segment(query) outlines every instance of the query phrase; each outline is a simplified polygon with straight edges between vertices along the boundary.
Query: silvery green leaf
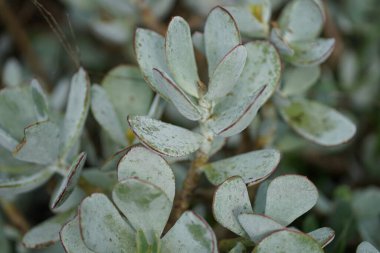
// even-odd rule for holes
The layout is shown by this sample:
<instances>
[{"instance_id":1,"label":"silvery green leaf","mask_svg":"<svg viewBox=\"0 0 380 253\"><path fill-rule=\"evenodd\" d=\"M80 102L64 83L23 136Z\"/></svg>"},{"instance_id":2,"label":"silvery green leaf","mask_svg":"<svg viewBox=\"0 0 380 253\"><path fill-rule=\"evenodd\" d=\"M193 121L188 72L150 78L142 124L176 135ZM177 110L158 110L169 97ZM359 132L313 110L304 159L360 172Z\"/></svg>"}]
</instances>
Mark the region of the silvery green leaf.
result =
<instances>
[{"instance_id":1,"label":"silvery green leaf","mask_svg":"<svg viewBox=\"0 0 380 253\"><path fill-rule=\"evenodd\" d=\"M257 244L264 238L274 232L278 230L284 229L284 227L267 216L254 214L242 214L238 216L238 219L245 232L247 233L249 237L253 242Z\"/></svg>"},{"instance_id":2,"label":"silvery green leaf","mask_svg":"<svg viewBox=\"0 0 380 253\"><path fill-rule=\"evenodd\" d=\"M83 201L79 208L79 221L81 234L84 242L91 251L98 252L129 253L135 253L136 247L135 236L135 232L131 226L127 223L113 204L104 194L95 193L83 200Z\"/></svg>"},{"instance_id":3,"label":"silvery green leaf","mask_svg":"<svg viewBox=\"0 0 380 253\"><path fill-rule=\"evenodd\" d=\"M215 235L212 229L203 218L190 211L186 211L179 219L171 229L166 233L162 239L162 252L169 253L187 252L208 253L217 253L217 243Z\"/></svg>"},{"instance_id":4,"label":"silvery green leaf","mask_svg":"<svg viewBox=\"0 0 380 253\"><path fill-rule=\"evenodd\" d=\"M10 151L14 150L19 143L18 141L11 136L4 130L1 127L0 129L0 145L9 151Z\"/></svg>"},{"instance_id":5,"label":"silvery green leaf","mask_svg":"<svg viewBox=\"0 0 380 253\"><path fill-rule=\"evenodd\" d=\"M37 116L37 120L40 121L44 121L48 119L48 105L47 98L42 88L39 83L35 78L31 82L31 90L33 101L34 101L35 113Z\"/></svg>"},{"instance_id":6,"label":"silvery green leaf","mask_svg":"<svg viewBox=\"0 0 380 253\"><path fill-rule=\"evenodd\" d=\"M135 47L136 57L137 61L145 79L151 86L156 92L159 85L155 81L153 75L153 69L156 68L166 73L170 73L166 62L165 49L165 39L160 35L152 31L144 29L138 28L135 34ZM159 94L168 100L171 99L167 97L163 94Z\"/></svg>"},{"instance_id":7,"label":"silvery green leaf","mask_svg":"<svg viewBox=\"0 0 380 253\"><path fill-rule=\"evenodd\" d=\"M311 101L300 99L294 99L281 106L280 110L283 117L288 124L298 133L307 139L308 139L321 145L330 146L338 145L349 141L354 135L356 131L355 125L347 118L340 113L333 109L324 105Z\"/></svg>"},{"instance_id":8,"label":"silvery green leaf","mask_svg":"<svg viewBox=\"0 0 380 253\"><path fill-rule=\"evenodd\" d=\"M52 175L54 172L49 169L43 169L39 171L32 173L33 174L18 176L13 178L4 178L0 179L0 195L4 195L5 196L9 195L18 194L30 191L40 186L46 182Z\"/></svg>"},{"instance_id":9,"label":"silvery green leaf","mask_svg":"<svg viewBox=\"0 0 380 253\"><path fill-rule=\"evenodd\" d=\"M247 55L247 51L243 45L238 45L226 54L218 64L210 78L210 81L208 86L208 90L205 96L205 98L211 101L225 96L233 89L243 70L246 61Z\"/></svg>"},{"instance_id":10,"label":"silvery green leaf","mask_svg":"<svg viewBox=\"0 0 380 253\"><path fill-rule=\"evenodd\" d=\"M102 87L106 92L109 99L117 115L124 132L129 126L125 120L127 115L136 115L147 114L153 97L153 92L145 82L140 70L136 66L120 65L108 72L106 76L102 81Z\"/></svg>"},{"instance_id":11,"label":"silvery green leaf","mask_svg":"<svg viewBox=\"0 0 380 253\"><path fill-rule=\"evenodd\" d=\"M271 218L284 226L287 226L300 216L307 212L316 204L318 197L318 192L315 186L305 177L297 175L287 175L278 177L271 181L268 187L266 200L265 215Z\"/></svg>"},{"instance_id":12,"label":"silvery green leaf","mask_svg":"<svg viewBox=\"0 0 380 253\"><path fill-rule=\"evenodd\" d=\"M276 89L280 79L281 73L281 60L274 46L267 42L260 41L256 41L245 44L248 54L244 69L233 91L226 96L221 103L217 104L215 108L213 120L210 122L210 126L215 133L226 137L231 136L240 132L246 128L251 122L259 109L269 98Z\"/></svg>"},{"instance_id":13,"label":"silvery green leaf","mask_svg":"<svg viewBox=\"0 0 380 253\"><path fill-rule=\"evenodd\" d=\"M59 151L60 131L59 127L54 123L50 121L44 121L35 123L25 128L24 133L24 138L17 146L14 150L13 154L15 158L23 161L32 162L37 164L41 164L45 165L53 163L57 159Z\"/></svg>"},{"instance_id":14,"label":"silvery green leaf","mask_svg":"<svg viewBox=\"0 0 380 253\"><path fill-rule=\"evenodd\" d=\"M194 47L198 50L203 54L205 55L205 46L204 37L203 33L197 31L195 32L194 32L192 36L192 40Z\"/></svg>"},{"instance_id":15,"label":"silvery green leaf","mask_svg":"<svg viewBox=\"0 0 380 253\"><path fill-rule=\"evenodd\" d=\"M250 121L254 118L258 110L260 109L258 105L258 101L268 86L264 86L250 96L248 97L243 97L238 100L236 96L232 95L229 97L227 96L223 102L217 105L214 111L214 116L210 122L210 127L213 132L217 135L224 137L229 137L238 133L242 131L245 127L249 125Z\"/></svg>"},{"instance_id":16,"label":"silvery green leaf","mask_svg":"<svg viewBox=\"0 0 380 253\"><path fill-rule=\"evenodd\" d=\"M63 109L66 104L67 99L70 87L70 83L68 79L62 79L58 81L58 82L55 86L53 91L52 92L49 96L49 106L57 111L59 111L63 110Z\"/></svg>"},{"instance_id":17,"label":"silvery green leaf","mask_svg":"<svg viewBox=\"0 0 380 253\"><path fill-rule=\"evenodd\" d=\"M65 224L62 228L60 232L60 239L66 253L92 253L94 252L87 248L81 237L79 223L79 219L77 215L74 219Z\"/></svg>"},{"instance_id":18,"label":"silvery green leaf","mask_svg":"<svg viewBox=\"0 0 380 253\"><path fill-rule=\"evenodd\" d=\"M379 253L379 251L372 245L368 242L364 241L365 242L360 243L356 251L356 253Z\"/></svg>"},{"instance_id":19,"label":"silvery green leaf","mask_svg":"<svg viewBox=\"0 0 380 253\"><path fill-rule=\"evenodd\" d=\"M113 43L122 45L130 40L133 35L133 27L130 20L122 19L113 19L111 20L107 19L105 20L100 17L91 22L90 27L94 33L103 39L113 42Z\"/></svg>"},{"instance_id":20,"label":"silvery green leaf","mask_svg":"<svg viewBox=\"0 0 380 253\"><path fill-rule=\"evenodd\" d=\"M262 1L262 3L253 4L253 3L246 6L227 6L226 8L231 14L234 18L241 33L244 37L253 38L265 38L269 31L269 27L268 23L270 16L270 3L267 1ZM260 12L258 17L252 13L257 8Z\"/></svg>"},{"instance_id":21,"label":"silvery green leaf","mask_svg":"<svg viewBox=\"0 0 380 253\"><path fill-rule=\"evenodd\" d=\"M228 179L217 188L214 195L213 206L213 213L216 220L219 223L224 227L241 236L247 237L247 233L243 229L238 220L238 216L243 213L253 213L247 189L245 184L242 178L236 176Z\"/></svg>"},{"instance_id":22,"label":"silvery green leaf","mask_svg":"<svg viewBox=\"0 0 380 253\"><path fill-rule=\"evenodd\" d=\"M323 250L315 240L306 234L290 230L285 229L274 233L268 236L261 241L254 249L251 253L280 253L284 252L301 253L323 253Z\"/></svg>"},{"instance_id":23,"label":"silvery green leaf","mask_svg":"<svg viewBox=\"0 0 380 253\"><path fill-rule=\"evenodd\" d=\"M210 77L212 76L216 68L225 55L235 47L241 43L240 34L235 21L229 12L223 8L218 6L213 9L209 14L206 21L204 31L204 36L206 57L208 62L208 72Z\"/></svg>"},{"instance_id":24,"label":"silvery green leaf","mask_svg":"<svg viewBox=\"0 0 380 253\"><path fill-rule=\"evenodd\" d=\"M291 47L288 42L284 40L281 30L280 30L277 28L272 28L270 35L270 41L274 44L281 54L282 55L289 56L293 56L295 52L294 51Z\"/></svg>"},{"instance_id":25,"label":"silvery green leaf","mask_svg":"<svg viewBox=\"0 0 380 253\"><path fill-rule=\"evenodd\" d=\"M298 41L304 41L316 39L320 33L323 27L325 17L324 16L324 11L321 7L317 2L317 0L294 0L286 6L281 15L279 21L279 25L281 30L285 33L284 37L287 41L291 42Z\"/></svg>"},{"instance_id":26,"label":"silvery green leaf","mask_svg":"<svg viewBox=\"0 0 380 253\"><path fill-rule=\"evenodd\" d=\"M79 186L75 186L71 193L67 198L62 204L62 205L56 208L51 210L54 213L61 213L70 210L79 206L81 202L87 195L84 190L82 190Z\"/></svg>"},{"instance_id":27,"label":"silvery green leaf","mask_svg":"<svg viewBox=\"0 0 380 253\"><path fill-rule=\"evenodd\" d=\"M169 101L171 101L182 115L191 120L198 120L202 117L199 109L194 98L188 95L170 78L168 74L160 70L155 68L153 71L153 78L155 82L158 86L156 87L158 92L166 97L170 98Z\"/></svg>"},{"instance_id":28,"label":"silvery green leaf","mask_svg":"<svg viewBox=\"0 0 380 253\"><path fill-rule=\"evenodd\" d=\"M136 178L147 181L150 183L154 184L164 191L168 197L170 201L173 201L175 193L175 184L174 175L172 170L166 161L162 157L142 146L134 146L120 159L118 166L118 180L121 181L130 178Z\"/></svg>"},{"instance_id":29,"label":"silvery green leaf","mask_svg":"<svg viewBox=\"0 0 380 253\"><path fill-rule=\"evenodd\" d=\"M108 157L100 168L101 171L107 171L114 170L116 169L119 162L122 157L123 156L128 152L129 148L130 147L127 147L113 154L109 157Z\"/></svg>"},{"instance_id":30,"label":"silvery green leaf","mask_svg":"<svg viewBox=\"0 0 380 253\"><path fill-rule=\"evenodd\" d=\"M20 64L15 58L9 58L5 63L2 72L2 83L8 87L16 87L21 85L23 80L22 66Z\"/></svg>"},{"instance_id":31,"label":"silvery green leaf","mask_svg":"<svg viewBox=\"0 0 380 253\"><path fill-rule=\"evenodd\" d=\"M231 253L245 253L246 251L246 249L244 245L240 242L239 242L228 252Z\"/></svg>"},{"instance_id":32,"label":"silvery green leaf","mask_svg":"<svg viewBox=\"0 0 380 253\"><path fill-rule=\"evenodd\" d=\"M0 123L0 128L11 137L16 140L20 142L23 137L24 133L24 128L33 123L38 122L36 113L35 115L35 110L34 103L30 86L24 86L22 87L10 88L4 89L0 91L0 119L2 119Z\"/></svg>"},{"instance_id":33,"label":"silvery green leaf","mask_svg":"<svg viewBox=\"0 0 380 253\"><path fill-rule=\"evenodd\" d=\"M335 236L335 231L328 227L323 227L310 232L307 234L310 236L318 242L322 248L323 248L329 244L334 238Z\"/></svg>"},{"instance_id":34,"label":"silvery green leaf","mask_svg":"<svg viewBox=\"0 0 380 253\"><path fill-rule=\"evenodd\" d=\"M148 182L133 178L129 178L118 183L114 188L112 196L115 203L119 209L126 217L135 230L142 230L147 237L149 242L152 242L155 235L160 235L162 232L166 224L170 214L172 206L172 202L165 193L165 192L155 185Z\"/></svg>"},{"instance_id":35,"label":"silvery green leaf","mask_svg":"<svg viewBox=\"0 0 380 253\"><path fill-rule=\"evenodd\" d=\"M61 134L61 151L60 153L61 157L65 158L76 143L82 131L87 115L90 103L90 85L88 77L86 72L81 67L78 72L74 75L71 81L70 90L66 112L63 123Z\"/></svg>"},{"instance_id":36,"label":"silvery green leaf","mask_svg":"<svg viewBox=\"0 0 380 253\"><path fill-rule=\"evenodd\" d=\"M128 121L134 132L141 142L160 154L177 157L186 155L195 151L199 148L203 138L201 135L192 132L186 129L143 116L137 116L133 117L128 117Z\"/></svg>"},{"instance_id":37,"label":"silvery green leaf","mask_svg":"<svg viewBox=\"0 0 380 253\"><path fill-rule=\"evenodd\" d=\"M305 92L317 81L321 74L321 70L319 66L313 66L309 67L301 67L287 68L283 76L283 85L282 92L288 96L297 95L301 94Z\"/></svg>"},{"instance_id":38,"label":"silvery green leaf","mask_svg":"<svg viewBox=\"0 0 380 253\"><path fill-rule=\"evenodd\" d=\"M48 219L34 227L25 234L22 240L23 245L28 248L40 248L48 246L53 244L59 240L59 233L63 225L74 216L73 211L68 211L54 216Z\"/></svg>"},{"instance_id":39,"label":"silvery green leaf","mask_svg":"<svg viewBox=\"0 0 380 253\"><path fill-rule=\"evenodd\" d=\"M320 64L326 60L332 53L335 46L335 39L318 39L314 41L306 42L292 43L291 45L295 52L296 53L292 56L287 59L293 64L297 66L314 66Z\"/></svg>"},{"instance_id":40,"label":"silvery green leaf","mask_svg":"<svg viewBox=\"0 0 380 253\"><path fill-rule=\"evenodd\" d=\"M235 176L239 176L243 179L245 184L253 185L258 183L264 180L272 174L277 166L280 160L280 153L275 150L267 149L269 150L263 150L255 151L239 155L229 158L217 161L206 165L202 167L208 179L212 184L216 185L220 184L230 177Z\"/></svg>"},{"instance_id":41,"label":"silvery green leaf","mask_svg":"<svg viewBox=\"0 0 380 253\"><path fill-rule=\"evenodd\" d=\"M69 169L67 174L63 179L56 191L52 197L51 201L51 205L50 205L52 209L55 209L61 206L68 198L74 190L79 180L83 166L84 166L86 159L86 153L82 152L75 159L72 163Z\"/></svg>"},{"instance_id":42,"label":"silvery green leaf","mask_svg":"<svg viewBox=\"0 0 380 253\"><path fill-rule=\"evenodd\" d=\"M186 92L191 95L195 97L199 96L198 88L199 78L192 44L191 33L190 28L188 24L183 18L176 16L171 21L169 25L167 30L165 47L166 47L166 54L168 65L170 69L174 79L179 86Z\"/></svg>"},{"instance_id":43,"label":"silvery green leaf","mask_svg":"<svg viewBox=\"0 0 380 253\"><path fill-rule=\"evenodd\" d=\"M108 95L102 87L98 85L93 85L91 89L91 106L92 112L94 116L97 121L115 142L125 147L127 144L123 130L117 114L112 104L109 99Z\"/></svg>"}]
</instances>

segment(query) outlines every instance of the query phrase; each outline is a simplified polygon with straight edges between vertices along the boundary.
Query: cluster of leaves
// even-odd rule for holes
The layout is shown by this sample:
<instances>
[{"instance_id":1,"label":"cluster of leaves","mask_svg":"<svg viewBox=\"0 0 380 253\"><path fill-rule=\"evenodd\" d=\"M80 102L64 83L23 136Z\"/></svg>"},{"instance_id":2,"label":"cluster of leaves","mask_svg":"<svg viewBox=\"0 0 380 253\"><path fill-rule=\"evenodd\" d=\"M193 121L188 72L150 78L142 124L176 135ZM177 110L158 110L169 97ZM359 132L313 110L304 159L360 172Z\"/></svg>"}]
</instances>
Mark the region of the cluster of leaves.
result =
<instances>
[{"instance_id":1,"label":"cluster of leaves","mask_svg":"<svg viewBox=\"0 0 380 253\"><path fill-rule=\"evenodd\" d=\"M346 116L330 107L307 98L308 92L321 76L321 65L333 52L335 39L319 37L326 18L322 2L318 0L294 0L286 4L280 14L277 22L271 22L272 3L265 0L250 1L246 0L231 5L230 1L211 1L206 4L210 9L203 31L191 34L190 26L183 18L176 16L170 21L165 36L147 29L138 28L133 39L138 67L122 65L112 69L100 84L91 84L85 70L81 68L73 77L70 84L57 85L51 96L46 95L35 79L27 86L22 85L14 62L10 62L5 71L4 82L8 87L0 93L0 143L1 147L0 194L4 199L12 199L21 193L29 192L59 176L59 181L51 195L50 208L55 215L30 230L23 236L22 243L25 247L35 249L58 244L56 249L49 248L50 252L61 252L59 240L67 252L219 252L217 237L208 222L191 211L185 211L170 229L164 232L172 209L176 190L175 174L171 168L175 162L190 160L196 175L203 173L211 184L217 186L212 203L213 216L218 223L238 236L231 245L219 250L233 252L321 252L335 237L334 230L326 226L306 233L290 224L317 204L321 205L317 188L305 177L293 174L271 177L280 161L280 151L271 147L271 141L265 141L264 148L230 157L216 155L230 139L256 126L259 110L278 111L285 123L306 139L322 146L336 146L347 142L355 135L356 127ZM142 7L132 1L116 1L112 6L103 1L65 1L79 17L91 12L91 18L83 21L97 34L114 42L123 43L131 40L130 32L142 17L129 14L146 7L159 17L165 15L173 1L145 1ZM350 201L362 238L369 241L359 245L357 253L378 252L371 244L380 246L377 236L380 209L368 210L369 202L379 197L379 189L369 190L355 193ZM93 116L100 126L101 151L108 160L102 164L97 157L96 148L84 126L90 107ZM174 108L186 119L197 123L198 127L191 130L160 120L166 103ZM207 60L207 83L200 78L196 58L199 53ZM205 1L185 1L195 10L202 10ZM247 186L258 190L252 207ZM62 109L67 91L69 89L65 115L56 111ZM98 12L108 12L110 18L100 21ZM275 113L267 121L262 127L277 121ZM10 252L5 241L4 252ZM0 234L0 242L6 238ZM153 100L153 91L157 93Z\"/></svg>"}]
</instances>

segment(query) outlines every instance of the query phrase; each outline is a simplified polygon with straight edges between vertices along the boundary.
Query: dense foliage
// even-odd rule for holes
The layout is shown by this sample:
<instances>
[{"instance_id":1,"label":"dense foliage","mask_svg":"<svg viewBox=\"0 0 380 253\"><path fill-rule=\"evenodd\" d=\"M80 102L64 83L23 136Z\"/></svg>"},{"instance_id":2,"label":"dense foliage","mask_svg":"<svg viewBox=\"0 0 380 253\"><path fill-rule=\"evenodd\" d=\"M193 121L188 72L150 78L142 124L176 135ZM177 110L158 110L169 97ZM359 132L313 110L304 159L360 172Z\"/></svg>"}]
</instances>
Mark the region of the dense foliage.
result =
<instances>
[{"instance_id":1,"label":"dense foliage","mask_svg":"<svg viewBox=\"0 0 380 253\"><path fill-rule=\"evenodd\" d=\"M378 165L380 154L377 96L380 82L380 24L376 0L323 1L319 0L169 0L59 1L0 1L0 62L2 67L0 101L0 253L23 252L81 253L130 252L201 252L308 253L331 252L377 253L380 246L380 175Z\"/></svg>"}]
</instances>

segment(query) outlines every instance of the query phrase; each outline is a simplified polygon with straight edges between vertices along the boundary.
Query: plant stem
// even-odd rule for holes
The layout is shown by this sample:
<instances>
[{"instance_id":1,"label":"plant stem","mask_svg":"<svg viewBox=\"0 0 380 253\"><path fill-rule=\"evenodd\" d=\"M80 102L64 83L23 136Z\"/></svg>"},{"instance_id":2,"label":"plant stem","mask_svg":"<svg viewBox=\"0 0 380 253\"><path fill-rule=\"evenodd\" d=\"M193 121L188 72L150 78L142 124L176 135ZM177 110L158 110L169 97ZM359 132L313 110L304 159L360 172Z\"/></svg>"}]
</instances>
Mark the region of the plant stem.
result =
<instances>
[{"instance_id":1,"label":"plant stem","mask_svg":"<svg viewBox=\"0 0 380 253\"><path fill-rule=\"evenodd\" d=\"M19 20L7 3L7 0L0 0L0 19L2 19L5 26L8 31L12 37L20 52L23 56L28 65L34 74L38 76L42 80L41 84L45 90L51 90L51 86L47 84L49 83L49 78L31 45L27 34L20 23Z\"/></svg>"},{"instance_id":2,"label":"plant stem","mask_svg":"<svg viewBox=\"0 0 380 253\"><path fill-rule=\"evenodd\" d=\"M199 168L203 165L208 161L208 155L201 150L196 153L196 157L192 162L187 174L186 178L183 184L183 188L179 195L174 204L173 216L172 219L176 220L189 208L190 204L194 191L197 186L199 182L200 177L200 173Z\"/></svg>"},{"instance_id":3,"label":"plant stem","mask_svg":"<svg viewBox=\"0 0 380 253\"><path fill-rule=\"evenodd\" d=\"M26 219L23 215L13 203L8 201L4 199L0 199L1 206L5 214L8 218L11 223L17 228L18 228L22 235L23 234L24 234L29 230L30 226Z\"/></svg>"}]
</instances>

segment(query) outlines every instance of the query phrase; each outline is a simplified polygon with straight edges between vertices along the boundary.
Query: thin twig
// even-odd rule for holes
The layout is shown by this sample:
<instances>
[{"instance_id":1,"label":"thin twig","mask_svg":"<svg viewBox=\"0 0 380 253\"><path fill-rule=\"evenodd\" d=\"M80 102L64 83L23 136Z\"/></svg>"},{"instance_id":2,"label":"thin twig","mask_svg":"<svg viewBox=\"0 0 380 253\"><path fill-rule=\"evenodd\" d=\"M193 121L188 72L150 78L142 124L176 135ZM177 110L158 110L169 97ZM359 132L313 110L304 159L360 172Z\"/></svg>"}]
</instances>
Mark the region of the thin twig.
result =
<instances>
[{"instance_id":1,"label":"thin twig","mask_svg":"<svg viewBox=\"0 0 380 253\"><path fill-rule=\"evenodd\" d=\"M6 28L12 37L25 60L28 65L34 74L40 79L45 90L49 90L53 87L49 83L49 79L47 74L43 68L39 60L32 47L27 34L20 23L18 19L13 11L8 5L6 0L0 0L0 16Z\"/></svg>"},{"instance_id":2,"label":"thin twig","mask_svg":"<svg viewBox=\"0 0 380 253\"><path fill-rule=\"evenodd\" d=\"M191 202L194 191L198 185L200 177L200 173L199 168L203 165L208 161L208 156L204 153L202 151L198 151L195 158L192 162L187 174L186 178L183 184L183 188L179 195L179 197L175 200L172 218L169 224L174 224L174 221L178 219L189 207Z\"/></svg>"}]
</instances>

